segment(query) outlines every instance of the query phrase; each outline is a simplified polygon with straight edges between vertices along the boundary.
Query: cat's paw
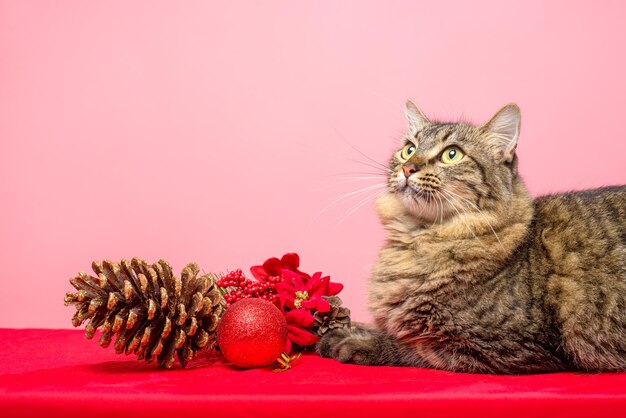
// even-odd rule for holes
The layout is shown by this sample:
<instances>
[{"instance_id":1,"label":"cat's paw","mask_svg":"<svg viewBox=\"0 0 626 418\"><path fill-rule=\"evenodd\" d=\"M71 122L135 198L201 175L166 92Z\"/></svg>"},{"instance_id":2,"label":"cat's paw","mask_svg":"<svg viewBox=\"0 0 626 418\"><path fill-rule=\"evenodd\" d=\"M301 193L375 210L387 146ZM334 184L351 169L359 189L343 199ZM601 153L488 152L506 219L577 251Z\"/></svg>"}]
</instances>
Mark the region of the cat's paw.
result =
<instances>
[{"instance_id":1,"label":"cat's paw","mask_svg":"<svg viewBox=\"0 0 626 418\"><path fill-rule=\"evenodd\" d=\"M322 336L318 342L316 346L316 350L320 356L329 358L333 358L333 348L337 346L341 341L350 335L349 329L342 328L329 331Z\"/></svg>"},{"instance_id":2,"label":"cat's paw","mask_svg":"<svg viewBox=\"0 0 626 418\"><path fill-rule=\"evenodd\" d=\"M363 365L377 365L378 354L376 337L372 334L347 328L333 330L327 333L319 340L316 348L318 353L323 357L332 358L343 363L347 363Z\"/></svg>"}]
</instances>

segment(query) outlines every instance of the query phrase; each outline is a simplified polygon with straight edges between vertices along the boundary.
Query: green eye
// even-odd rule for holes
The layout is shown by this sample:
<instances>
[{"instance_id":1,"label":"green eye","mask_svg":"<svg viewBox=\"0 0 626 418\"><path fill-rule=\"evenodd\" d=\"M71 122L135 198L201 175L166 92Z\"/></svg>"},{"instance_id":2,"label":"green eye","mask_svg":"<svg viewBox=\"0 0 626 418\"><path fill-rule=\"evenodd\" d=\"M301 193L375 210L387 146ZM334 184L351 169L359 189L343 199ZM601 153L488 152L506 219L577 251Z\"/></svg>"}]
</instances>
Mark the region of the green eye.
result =
<instances>
[{"instance_id":1,"label":"green eye","mask_svg":"<svg viewBox=\"0 0 626 418\"><path fill-rule=\"evenodd\" d=\"M409 142L401 151L401 158L405 160L407 160L415 153L416 149L415 145L413 143Z\"/></svg>"},{"instance_id":2,"label":"green eye","mask_svg":"<svg viewBox=\"0 0 626 418\"><path fill-rule=\"evenodd\" d=\"M464 155L462 151L458 147L452 146L445 149L441 155L440 159L443 163L448 164L456 163L462 159Z\"/></svg>"}]
</instances>

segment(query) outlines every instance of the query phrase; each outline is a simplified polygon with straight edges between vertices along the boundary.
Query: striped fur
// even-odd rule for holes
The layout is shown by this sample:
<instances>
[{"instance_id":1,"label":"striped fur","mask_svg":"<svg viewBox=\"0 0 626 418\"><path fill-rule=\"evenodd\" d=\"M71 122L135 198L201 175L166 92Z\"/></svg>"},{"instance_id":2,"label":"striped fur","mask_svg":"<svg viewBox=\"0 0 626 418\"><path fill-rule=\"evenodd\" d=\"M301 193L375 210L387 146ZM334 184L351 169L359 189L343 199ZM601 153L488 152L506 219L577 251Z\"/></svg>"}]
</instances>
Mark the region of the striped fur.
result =
<instances>
[{"instance_id":1,"label":"striped fur","mask_svg":"<svg viewBox=\"0 0 626 418\"><path fill-rule=\"evenodd\" d=\"M345 362L374 365L422 366L462 372L518 374L566 370L605 371L626 370L626 185L532 198L518 175L515 148L519 131L519 109L514 105L506 106L484 126L430 122L411 102L407 106L410 125L405 141L415 144L417 151L407 160L402 160L399 151L391 158L387 192L377 201L377 209L387 234L387 242L381 250L369 284L369 306L375 321L373 327L361 325L327 334L318 344L320 354ZM466 154L457 164L443 164L439 158L442 150L451 145L457 145ZM417 170L407 178L402 169L403 164L414 164Z\"/></svg>"}]
</instances>

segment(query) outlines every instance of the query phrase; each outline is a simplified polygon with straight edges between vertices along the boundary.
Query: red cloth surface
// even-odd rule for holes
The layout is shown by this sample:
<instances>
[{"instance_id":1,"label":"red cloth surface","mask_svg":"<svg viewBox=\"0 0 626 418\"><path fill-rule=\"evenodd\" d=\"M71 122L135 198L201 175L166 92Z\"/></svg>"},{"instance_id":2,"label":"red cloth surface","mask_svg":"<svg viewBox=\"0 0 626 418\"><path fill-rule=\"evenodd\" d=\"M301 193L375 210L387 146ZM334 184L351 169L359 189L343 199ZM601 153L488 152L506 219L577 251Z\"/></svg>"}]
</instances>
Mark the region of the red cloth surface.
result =
<instances>
[{"instance_id":1,"label":"red cloth surface","mask_svg":"<svg viewBox=\"0 0 626 418\"><path fill-rule=\"evenodd\" d=\"M292 370L277 374L267 369L239 370L228 365L215 355L201 357L186 369L160 370L153 364L147 364L130 356L116 355L112 347L103 350L95 341L86 340L80 330L24 330L0 329L0 417L27 416L51 417L62 416L113 417L117 416L184 417L315 417L481 417L511 418L516 417L626 417L626 373L608 374L574 374L566 373L524 376L498 376L461 374L413 368L373 367L346 365L311 354L303 356Z\"/></svg>"}]
</instances>

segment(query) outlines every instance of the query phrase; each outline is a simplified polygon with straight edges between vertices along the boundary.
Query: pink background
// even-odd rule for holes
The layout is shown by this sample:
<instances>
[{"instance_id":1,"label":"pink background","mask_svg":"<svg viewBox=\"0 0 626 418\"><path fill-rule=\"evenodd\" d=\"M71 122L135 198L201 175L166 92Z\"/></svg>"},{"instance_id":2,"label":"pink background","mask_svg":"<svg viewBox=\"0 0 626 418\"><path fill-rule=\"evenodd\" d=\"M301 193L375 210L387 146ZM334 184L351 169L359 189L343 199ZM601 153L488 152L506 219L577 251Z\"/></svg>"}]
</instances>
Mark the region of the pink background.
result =
<instances>
[{"instance_id":1,"label":"pink background","mask_svg":"<svg viewBox=\"0 0 626 418\"><path fill-rule=\"evenodd\" d=\"M624 117L626 109L626 8L623 2L472 1L391 2L335 1L192 2L0 1L0 189L2 200L0 224L0 327L69 327L73 311L62 304L69 277L90 267L91 259L138 257L169 260L178 272L187 261L196 260L204 270L217 272L260 263L267 257L298 250L305 271L322 270L347 286L342 296L357 320L366 320L365 282L383 236L370 203L343 219L352 208L375 191L350 196L324 211L333 199L381 181L375 178L350 182L345 173L375 172L354 160L368 161L345 141L384 164L404 130L403 102L412 97L429 116L482 122L511 100L522 106L523 124L519 148L523 176L533 194L626 183Z\"/></svg>"}]
</instances>

